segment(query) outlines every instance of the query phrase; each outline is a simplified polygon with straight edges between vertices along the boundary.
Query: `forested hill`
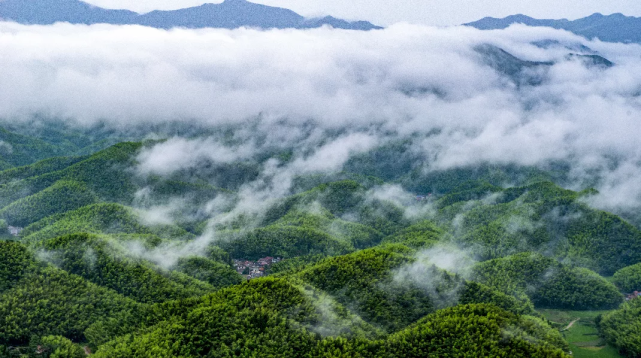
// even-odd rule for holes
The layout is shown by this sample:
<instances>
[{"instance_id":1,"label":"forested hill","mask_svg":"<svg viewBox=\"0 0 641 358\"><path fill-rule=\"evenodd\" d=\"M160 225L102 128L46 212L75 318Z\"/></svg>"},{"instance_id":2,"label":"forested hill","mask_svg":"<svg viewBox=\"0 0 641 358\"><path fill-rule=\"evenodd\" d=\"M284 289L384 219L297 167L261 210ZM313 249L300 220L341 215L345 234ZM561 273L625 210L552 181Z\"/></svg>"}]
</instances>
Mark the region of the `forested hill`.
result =
<instances>
[{"instance_id":1,"label":"forested hill","mask_svg":"<svg viewBox=\"0 0 641 358\"><path fill-rule=\"evenodd\" d=\"M404 143L382 146L351 156L340 173L300 174L293 179L291 189L280 196L257 200L258 188L248 196L247 187L255 188L265 167L291 160L291 150L272 150L226 162L199 162L200 170L179 170L169 174L147 173L140 168L150 151L168 141L125 141L102 148L107 137L77 135L76 140L57 144L44 134L6 131L4 138L18 149L1 155L7 167L0 174L0 357L82 357L90 350L95 357L567 357L579 349L567 342L560 326L542 314L551 310L579 312L607 311L598 321L605 339L631 357L639 356L638 301L625 302L629 293L641 289L641 229L623 218L587 205L595 190L571 191L560 186L562 173L518 166L484 166L425 172L403 161L411 157ZM400 197L389 194L391 188L406 191ZM20 146L34 148L23 158Z\"/></svg>"},{"instance_id":2,"label":"forested hill","mask_svg":"<svg viewBox=\"0 0 641 358\"><path fill-rule=\"evenodd\" d=\"M606 42L641 43L641 18L628 16L619 13L608 15L603 15L598 12L590 16L572 21L565 19L558 20L542 19L537 19L523 15L514 15L503 18L497 18L487 17L477 21L465 24L465 25L484 30L504 29L513 24L522 24L530 26L545 27L566 30L589 39L596 38Z\"/></svg>"},{"instance_id":3,"label":"forested hill","mask_svg":"<svg viewBox=\"0 0 641 358\"><path fill-rule=\"evenodd\" d=\"M372 30L381 28L366 21L360 21L350 22L329 16L320 18L312 18L308 19L290 10L281 8L256 4L243 0L226 0L220 4L205 4L200 6L170 11L154 11L144 14L140 14L125 10L113 10L100 8L78 0L5 0L0 2L0 19L8 20L26 24L52 24L58 22L68 22L74 24L94 24L103 23L119 25L140 25L166 29L177 27L194 28L228 28L251 27L267 29L274 28L315 28L327 25L336 28L358 30Z\"/></svg>"}]
</instances>

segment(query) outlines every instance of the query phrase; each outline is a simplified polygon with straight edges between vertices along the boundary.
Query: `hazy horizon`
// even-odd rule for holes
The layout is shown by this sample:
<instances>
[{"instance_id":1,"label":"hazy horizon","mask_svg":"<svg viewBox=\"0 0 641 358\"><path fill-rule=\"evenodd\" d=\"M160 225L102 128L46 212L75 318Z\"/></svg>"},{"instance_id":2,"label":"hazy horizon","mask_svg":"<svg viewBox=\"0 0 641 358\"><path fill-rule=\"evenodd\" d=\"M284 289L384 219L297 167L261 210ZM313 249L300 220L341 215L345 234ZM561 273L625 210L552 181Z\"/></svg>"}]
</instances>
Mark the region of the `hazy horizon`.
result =
<instances>
[{"instance_id":1,"label":"hazy horizon","mask_svg":"<svg viewBox=\"0 0 641 358\"><path fill-rule=\"evenodd\" d=\"M330 15L351 20L366 20L385 27L400 22L435 26L458 25L487 17L503 17L516 14L522 14L537 18L556 19L566 18L572 20L588 16L597 12L606 15L617 13L622 13L628 16L641 16L641 3L628 0L616 0L605 3L595 0L584 1L579 4L574 1L561 1L545 0L534 3L512 2L489 0L472 3L457 1L438 0L429 2L414 0L402 2L402 4L378 0L372 1L356 0L348 3L334 0L317 1L303 0L252 0L252 2L291 9L304 16L311 17ZM158 10L169 10L197 6L206 3L221 3L221 1L185 0L144 0L133 2L126 0L85 0L87 2L97 6L116 9L126 9L142 13Z\"/></svg>"}]
</instances>

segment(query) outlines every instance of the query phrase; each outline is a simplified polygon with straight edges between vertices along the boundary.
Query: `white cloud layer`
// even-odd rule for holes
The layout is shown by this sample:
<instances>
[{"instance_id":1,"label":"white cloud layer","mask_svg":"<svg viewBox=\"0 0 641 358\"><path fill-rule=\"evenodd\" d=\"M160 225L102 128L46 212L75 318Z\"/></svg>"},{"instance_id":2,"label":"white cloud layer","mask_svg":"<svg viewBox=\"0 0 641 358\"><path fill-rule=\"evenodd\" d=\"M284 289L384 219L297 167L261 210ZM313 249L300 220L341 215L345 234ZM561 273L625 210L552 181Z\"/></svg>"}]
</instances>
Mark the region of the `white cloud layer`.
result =
<instances>
[{"instance_id":1,"label":"white cloud layer","mask_svg":"<svg viewBox=\"0 0 641 358\"><path fill-rule=\"evenodd\" d=\"M229 163L250 157L255 151L250 144L242 146L228 147L210 138L200 138L188 140L183 138L172 138L158 145L155 145L141 153L138 158L139 162L138 170L143 174L156 174L165 175L170 174L175 171L197 167L205 161L217 163Z\"/></svg>"},{"instance_id":2,"label":"white cloud layer","mask_svg":"<svg viewBox=\"0 0 641 358\"><path fill-rule=\"evenodd\" d=\"M591 42L562 31L515 26L507 30L486 32L460 27L442 29L397 24L385 30L368 32L341 31L325 28L306 31L290 30L160 30L136 26L77 26L65 24L44 27L0 22L0 95L0 117L13 121L28 119L36 114L73 120L90 125L103 121L120 126L181 121L209 126L240 124L260 117L260 131L268 143L307 143L299 149L314 148L312 152L296 156L288 166L292 173L339 169L350 154L384 143L390 133L396 138L418 134L422 139L418 151L431 160L431 168L442 169L481 163L539 165L554 160L571 160L573 173L579 183L586 173L599 173L604 196L595 203L611 208L626 202L641 203L641 191L635 179L641 176L641 125L641 46ZM197 165L202 160L227 162L253 154L257 148L228 149L209 139L173 139L143 154L141 171L163 174ZM494 44L523 59L535 61L557 61L539 87L519 87L488 66L473 47L486 43ZM571 51L559 46L543 50L530 42L549 39L571 44L582 43L617 64L611 69L588 68L579 62L563 59ZM266 176L272 191L283 192L293 177L278 172L283 168L274 163ZM321 134L331 130L341 134L326 142L313 133L300 135L302 125L311 125Z\"/></svg>"}]
</instances>

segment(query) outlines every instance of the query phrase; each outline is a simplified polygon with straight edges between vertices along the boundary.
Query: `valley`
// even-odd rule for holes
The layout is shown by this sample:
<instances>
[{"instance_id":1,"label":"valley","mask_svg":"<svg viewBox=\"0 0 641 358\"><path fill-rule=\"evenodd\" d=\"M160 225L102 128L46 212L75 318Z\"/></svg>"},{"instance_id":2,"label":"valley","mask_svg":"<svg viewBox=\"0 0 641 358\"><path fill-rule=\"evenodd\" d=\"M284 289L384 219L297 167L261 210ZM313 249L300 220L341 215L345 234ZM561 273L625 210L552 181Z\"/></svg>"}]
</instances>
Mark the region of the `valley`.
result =
<instances>
[{"instance_id":1,"label":"valley","mask_svg":"<svg viewBox=\"0 0 641 358\"><path fill-rule=\"evenodd\" d=\"M368 22L303 16L286 9L239 0L143 14L99 7L77 0L0 0L0 105L0 357L43 358L231 357L368 358L476 357L537 358L641 357L641 151L639 147L641 108L641 47L628 41L601 41L565 21L547 23L528 18L486 19L470 26L434 27L400 22L382 29ZM599 20L599 31L612 28L611 19L634 23L637 19L612 15L571 22L575 25ZM508 26L516 20L532 22L533 26Z\"/></svg>"},{"instance_id":2,"label":"valley","mask_svg":"<svg viewBox=\"0 0 641 358\"><path fill-rule=\"evenodd\" d=\"M522 185L504 188L481 179L452 186L450 180L432 185L452 188L417 200L415 194L407 193L402 201L385 199L375 192L382 185L352 164L353 173L319 184L311 184L266 205L260 212L229 210L210 220L182 208L172 223L153 218L153 212L179 194L193 208L221 196L245 201L232 190L193 181L194 175L178 174L172 178L142 177L125 168L138 164L140 153L164 142L123 142L84 157L57 157L0 172L1 216L8 225L2 249L2 336L6 354L18 353L44 336L71 341L104 357L131 356L163 345L159 338L169 334L191 355L227 336L210 336L208 343L193 341L191 337L212 324L261 331L271 340L287 338L276 347L260 344L265 353L304 349L315 355L333 348L376 355L405 354L407 347L396 340L424 337L418 327L431 327L433 318L476 322L474 317L498 317L525 331L515 334L507 346L498 339L487 353L515 349L528 355L546 352L541 356L620 357L601 335L596 317L618 314L614 310L625 301L622 292L641 283L633 269L641 259L641 231L618 216L588 207L582 200L594 193L569 191L535 176L521 178ZM169 333L169 322L178 322L188 330ZM223 179L236 166L216 168ZM264 158L243 164L248 167L269 161ZM267 315L252 324L258 308ZM510 169L496 167L505 176L515 175ZM209 319L225 314L227 323ZM174 348L166 348L163 354L178 355ZM202 317L196 312L217 310ZM542 340L523 339L526 333ZM414 343L420 348L425 337ZM408 209L419 213L408 217Z\"/></svg>"}]
</instances>

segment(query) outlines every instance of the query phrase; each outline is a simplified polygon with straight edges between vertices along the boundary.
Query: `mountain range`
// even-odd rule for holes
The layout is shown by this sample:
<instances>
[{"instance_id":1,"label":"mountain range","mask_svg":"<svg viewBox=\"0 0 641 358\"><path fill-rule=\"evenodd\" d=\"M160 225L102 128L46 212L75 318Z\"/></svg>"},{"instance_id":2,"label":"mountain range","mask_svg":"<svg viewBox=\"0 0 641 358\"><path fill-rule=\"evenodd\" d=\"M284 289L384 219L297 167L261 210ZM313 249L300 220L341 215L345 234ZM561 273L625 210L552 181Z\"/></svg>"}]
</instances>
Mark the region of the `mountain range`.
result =
<instances>
[{"instance_id":1,"label":"mountain range","mask_svg":"<svg viewBox=\"0 0 641 358\"><path fill-rule=\"evenodd\" d=\"M198 168L169 176L140 176L141 153L166 146L168 142L134 139L105 147L104 140L122 141L121 134L97 128L61 128L53 122L36 127L0 128L0 139L17 150L0 154L5 167L0 170L0 357L17 357L35 351L30 357L85 357L90 350L92 358L198 357L376 358L477 357L484 348L488 357L533 358L573 358L600 348L609 351L628 349L638 358L640 349L627 343L640 341L639 298L623 301L641 286L641 230L614 214L591 208L584 201L597 190L568 191L552 181L559 174L517 165L458 168L429 172L413 164L412 139L379 146L367 152L351 154L343 173L325 172L302 176L297 188L254 212L221 207L221 213L202 217L201 209L221 197L243 209L248 202L238 190L259 179L264 168L298 147L268 150L225 164L210 160L198 162ZM552 64L520 60L497 47L481 46L475 50L486 53L507 73ZM393 201L377 192L391 184L430 195ZM581 316L572 333L591 340L572 347L560 331L579 311ZM158 207L173 207L170 220L149 220ZM219 138L235 138L247 128L226 128ZM602 333L607 340L595 340Z\"/></svg>"},{"instance_id":2,"label":"mountain range","mask_svg":"<svg viewBox=\"0 0 641 358\"><path fill-rule=\"evenodd\" d=\"M465 24L464 25L483 30L503 29L508 27L513 24L521 24L538 27L550 27L558 29L566 30L589 39L597 38L603 41L610 42L635 43L641 43L641 18L626 16L619 13L605 16L599 13L596 13L590 16L572 21L565 19L556 20L546 19L537 19L521 14L500 18L487 17L477 21Z\"/></svg>"},{"instance_id":3,"label":"mountain range","mask_svg":"<svg viewBox=\"0 0 641 358\"><path fill-rule=\"evenodd\" d=\"M93 24L102 23L122 25L129 25L134 24L166 29L177 27L194 28L225 28L252 27L268 29L273 28L315 28L327 25L341 29L364 30L381 29L366 21L359 21L351 22L329 16L321 18L306 18L291 10L252 3L244 0L227 0L219 4L204 4L200 6L170 11L154 11L144 14L140 14L126 10L113 10L97 7L79 0L0 0L0 19L13 21L24 24L38 24L45 25L60 22L68 22L74 24Z\"/></svg>"},{"instance_id":4,"label":"mountain range","mask_svg":"<svg viewBox=\"0 0 641 358\"><path fill-rule=\"evenodd\" d=\"M91 25L101 23L121 25L140 25L165 29L177 27L192 28L229 28L250 27L266 29L275 28L281 29L288 28L302 29L329 26L334 28L366 31L383 28L366 21L348 21L330 16L315 18L307 18L298 14L292 10L253 3L245 0L226 0L218 4L209 3L194 7L167 11L158 10L143 14L125 10L104 9L79 0L0 0L0 19L26 24L36 24L45 25L60 22ZM548 27L566 30L589 39L597 38L607 42L641 43L641 18L627 16L620 14L604 15L597 13L587 17L571 21L567 19L537 19L521 14L500 18L487 17L464 25L483 30L503 29L515 24L521 24L538 27Z\"/></svg>"}]
</instances>

